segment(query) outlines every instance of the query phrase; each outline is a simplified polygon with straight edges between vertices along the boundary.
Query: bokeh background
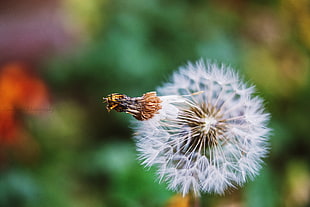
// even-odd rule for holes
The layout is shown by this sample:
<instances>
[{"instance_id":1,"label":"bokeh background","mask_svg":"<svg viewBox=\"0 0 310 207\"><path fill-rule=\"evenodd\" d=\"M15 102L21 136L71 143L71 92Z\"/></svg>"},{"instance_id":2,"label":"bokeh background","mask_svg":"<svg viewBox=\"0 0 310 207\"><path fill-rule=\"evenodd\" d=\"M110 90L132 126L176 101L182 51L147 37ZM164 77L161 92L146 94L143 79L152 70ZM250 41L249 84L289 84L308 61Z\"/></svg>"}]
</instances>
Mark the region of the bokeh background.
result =
<instances>
[{"instance_id":1,"label":"bokeh background","mask_svg":"<svg viewBox=\"0 0 310 207\"><path fill-rule=\"evenodd\" d=\"M226 63L237 69L244 78L257 86L258 94L266 100L266 108L272 115L270 126L273 130L270 154L259 176L242 188L231 191L226 196L202 195L202 206L223 207L275 207L280 206L305 207L310 205L310 87L309 83L310 63L310 0L170 0L44 0L13 0L0 2L0 207L132 207L187 206L188 198L182 198L167 190L165 184L157 184L154 169L144 169L137 160L130 122L133 118L126 114L106 111L101 98L116 91L131 96L139 96L154 89L169 79L170 74L180 66L202 57Z\"/></svg>"}]
</instances>

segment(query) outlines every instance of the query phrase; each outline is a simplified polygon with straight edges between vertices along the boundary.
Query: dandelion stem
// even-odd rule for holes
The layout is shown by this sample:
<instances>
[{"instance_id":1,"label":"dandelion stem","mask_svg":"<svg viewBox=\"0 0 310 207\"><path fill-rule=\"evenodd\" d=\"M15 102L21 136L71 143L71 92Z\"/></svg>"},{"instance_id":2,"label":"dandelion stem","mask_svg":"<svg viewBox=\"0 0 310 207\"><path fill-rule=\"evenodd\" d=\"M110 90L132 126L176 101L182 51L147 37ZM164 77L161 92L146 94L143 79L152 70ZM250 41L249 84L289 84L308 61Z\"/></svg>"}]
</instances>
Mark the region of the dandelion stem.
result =
<instances>
[{"instance_id":1,"label":"dandelion stem","mask_svg":"<svg viewBox=\"0 0 310 207\"><path fill-rule=\"evenodd\" d=\"M200 207L200 198L193 193L195 192L192 192L188 195L190 196L189 203L190 201L189 206L192 207Z\"/></svg>"}]
</instances>

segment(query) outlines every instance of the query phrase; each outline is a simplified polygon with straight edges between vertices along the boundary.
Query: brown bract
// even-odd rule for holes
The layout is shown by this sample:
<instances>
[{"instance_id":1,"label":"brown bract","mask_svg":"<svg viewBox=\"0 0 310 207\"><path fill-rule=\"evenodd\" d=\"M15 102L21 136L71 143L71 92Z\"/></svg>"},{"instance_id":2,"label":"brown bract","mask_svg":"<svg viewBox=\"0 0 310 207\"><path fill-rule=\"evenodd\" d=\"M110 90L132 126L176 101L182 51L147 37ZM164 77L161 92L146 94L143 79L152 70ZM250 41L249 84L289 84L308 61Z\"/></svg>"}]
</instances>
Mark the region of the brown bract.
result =
<instances>
[{"instance_id":1,"label":"brown bract","mask_svg":"<svg viewBox=\"0 0 310 207\"><path fill-rule=\"evenodd\" d=\"M151 118L162 108L160 104L162 102L158 96L157 98L156 92L149 92L140 97L128 97L127 95L115 93L108 95L107 99L103 97L104 103L108 103L106 107L108 111L114 110L118 112L125 112L132 115L138 120L142 121L147 120Z\"/></svg>"}]
</instances>

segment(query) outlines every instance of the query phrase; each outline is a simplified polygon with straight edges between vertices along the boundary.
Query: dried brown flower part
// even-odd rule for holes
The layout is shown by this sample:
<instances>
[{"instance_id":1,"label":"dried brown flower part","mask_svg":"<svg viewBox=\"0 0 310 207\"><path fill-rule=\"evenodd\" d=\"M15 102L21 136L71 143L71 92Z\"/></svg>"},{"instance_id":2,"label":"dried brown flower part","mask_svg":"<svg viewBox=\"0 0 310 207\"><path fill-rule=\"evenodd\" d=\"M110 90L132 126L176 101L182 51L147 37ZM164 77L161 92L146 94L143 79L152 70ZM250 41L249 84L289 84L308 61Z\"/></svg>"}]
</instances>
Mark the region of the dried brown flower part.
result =
<instances>
[{"instance_id":1,"label":"dried brown flower part","mask_svg":"<svg viewBox=\"0 0 310 207\"><path fill-rule=\"evenodd\" d=\"M128 97L127 95L115 93L108 95L107 98L103 98L104 102L104 103L108 103L106 107L108 111L114 110L118 112L124 112L132 115L138 120L142 121L147 120L151 118L162 108L160 104L162 102L158 96L157 98L156 92L149 92L140 97Z\"/></svg>"}]
</instances>

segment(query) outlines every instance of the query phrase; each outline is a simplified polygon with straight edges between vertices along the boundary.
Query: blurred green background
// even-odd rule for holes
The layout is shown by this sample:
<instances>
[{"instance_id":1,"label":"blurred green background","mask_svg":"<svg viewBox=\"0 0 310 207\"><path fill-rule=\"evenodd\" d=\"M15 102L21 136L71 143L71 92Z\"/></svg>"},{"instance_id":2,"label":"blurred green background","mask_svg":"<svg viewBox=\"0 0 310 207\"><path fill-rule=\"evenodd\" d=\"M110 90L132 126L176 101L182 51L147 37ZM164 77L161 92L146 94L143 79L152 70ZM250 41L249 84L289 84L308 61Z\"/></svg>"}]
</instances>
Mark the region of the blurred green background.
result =
<instances>
[{"instance_id":1,"label":"blurred green background","mask_svg":"<svg viewBox=\"0 0 310 207\"><path fill-rule=\"evenodd\" d=\"M190 0L147 0L70 0L48 1L30 0L20 1L0 2L0 106L0 207L128 207L187 206L185 202L166 189L165 184L158 184L155 179L155 169L145 170L137 160L130 122L133 118L128 115L114 112L107 113L102 97L114 92L124 93L130 96L139 96L146 92L151 91L169 79L170 74L180 66L202 58L223 62L237 69L244 78L257 86L258 94L266 100L267 111L272 115L270 126L273 130L270 154L259 176L242 188L233 190L225 196L203 195L202 206L267 207L280 206L305 207L310 205L310 87L309 83L310 55L310 0L304 0Z\"/></svg>"}]
</instances>

